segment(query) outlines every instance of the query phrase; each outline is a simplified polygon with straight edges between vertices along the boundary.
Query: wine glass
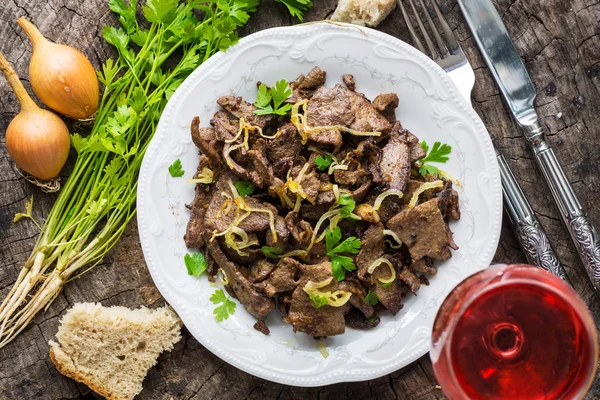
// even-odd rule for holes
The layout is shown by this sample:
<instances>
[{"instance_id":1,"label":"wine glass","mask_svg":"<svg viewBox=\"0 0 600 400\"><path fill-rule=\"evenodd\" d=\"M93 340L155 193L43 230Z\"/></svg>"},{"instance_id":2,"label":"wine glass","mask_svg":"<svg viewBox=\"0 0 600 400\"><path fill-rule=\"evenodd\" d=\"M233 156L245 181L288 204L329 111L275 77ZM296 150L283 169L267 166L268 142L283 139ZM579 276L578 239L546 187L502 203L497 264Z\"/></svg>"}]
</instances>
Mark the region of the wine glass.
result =
<instances>
[{"instance_id":1,"label":"wine glass","mask_svg":"<svg viewBox=\"0 0 600 400\"><path fill-rule=\"evenodd\" d=\"M556 277L538 268L525 265L497 265L470 276L456 287L443 302L434 322L430 355L436 376L443 390L450 399L498 399L525 400L582 399L594 379L598 358L598 341L595 324L585 304L571 287Z\"/></svg>"}]
</instances>

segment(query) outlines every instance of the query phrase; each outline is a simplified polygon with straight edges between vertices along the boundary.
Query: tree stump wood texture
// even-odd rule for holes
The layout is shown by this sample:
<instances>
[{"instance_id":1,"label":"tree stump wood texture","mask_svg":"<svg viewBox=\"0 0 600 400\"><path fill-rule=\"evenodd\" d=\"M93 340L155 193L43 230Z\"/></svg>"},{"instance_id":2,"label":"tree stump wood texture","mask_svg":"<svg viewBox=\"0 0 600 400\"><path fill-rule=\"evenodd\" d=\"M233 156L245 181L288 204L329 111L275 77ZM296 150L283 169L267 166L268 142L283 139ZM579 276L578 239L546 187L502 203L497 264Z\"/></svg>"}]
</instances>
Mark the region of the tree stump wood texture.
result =
<instances>
[{"instance_id":1,"label":"tree stump wood texture","mask_svg":"<svg viewBox=\"0 0 600 400\"><path fill-rule=\"evenodd\" d=\"M600 3L596 0L496 0L497 6L538 90L537 109L549 132L548 138L592 221L600 228L600 151ZM164 303L146 268L139 243L136 222L132 222L121 240L100 265L79 279L68 284L49 309L36 317L31 325L11 344L0 350L0 399L92 399L97 397L88 388L58 373L48 357L48 342L56 333L60 316L75 302L100 302L105 305L158 307ZM320 388L297 388L271 383L244 373L225 363L204 348L184 329L183 338L170 353L163 354L146 378L139 399L324 399L445 399L437 385L428 356L397 372L368 382L338 384ZM510 164L555 247L577 292L584 298L597 320L600 315L600 304L593 292L525 140L510 116L454 0L441 0L441 6L475 70L476 82L473 94L473 104ZM104 0L5 0L0 3L0 48L29 90L28 65L31 54L31 44L15 22L18 17L26 16L51 40L73 46L83 51L96 67L115 52L101 37L102 26L117 23ZM35 195L34 214L39 221L44 219L55 199L54 195L44 194L20 177L6 150L4 132L20 107L4 79L0 79L0 246L0 297L6 295L33 247L38 231L28 219L12 223L13 214L22 210L26 199ZM262 0L262 4L241 34L246 35L266 28L294 24L283 5L272 0ZM504 225L495 262L524 262L525 258L510 228ZM378 29L406 41L411 42L401 14L397 8ZM337 0L314 0L314 6L306 16L307 22L326 19L336 7ZM600 400L600 383L595 382L587 398Z\"/></svg>"}]
</instances>

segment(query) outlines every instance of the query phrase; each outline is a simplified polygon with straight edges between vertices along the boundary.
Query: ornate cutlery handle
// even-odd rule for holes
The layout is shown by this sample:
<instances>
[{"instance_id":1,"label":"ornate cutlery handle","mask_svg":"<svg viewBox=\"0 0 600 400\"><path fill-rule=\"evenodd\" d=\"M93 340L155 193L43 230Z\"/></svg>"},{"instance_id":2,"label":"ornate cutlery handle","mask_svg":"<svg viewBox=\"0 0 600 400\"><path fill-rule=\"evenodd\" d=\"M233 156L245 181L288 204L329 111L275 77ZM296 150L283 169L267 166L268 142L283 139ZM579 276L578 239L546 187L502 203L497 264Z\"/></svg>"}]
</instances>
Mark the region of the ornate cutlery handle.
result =
<instances>
[{"instance_id":1,"label":"ornate cutlery handle","mask_svg":"<svg viewBox=\"0 0 600 400\"><path fill-rule=\"evenodd\" d=\"M544 130L537 120L533 124L523 127L526 133L526 137L533 149L537 162L540 167L547 182L564 223L575 245L581 260L596 291L600 294L600 239L596 231L589 221L552 149L544 139Z\"/></svg>"},{"instance_id":2,"label":"ornate cutlery handle","mask_svg":"<svg viewBox=\"0 0 600 400\"><path fill-rule=\"evenodd\" d=\"M496 154L499 166L502 183L505 209L529 263L537 266L568 282L568 278L549 241L545 233L507 163L503 155L496 150Z\"/></svg>"}]
</instances>

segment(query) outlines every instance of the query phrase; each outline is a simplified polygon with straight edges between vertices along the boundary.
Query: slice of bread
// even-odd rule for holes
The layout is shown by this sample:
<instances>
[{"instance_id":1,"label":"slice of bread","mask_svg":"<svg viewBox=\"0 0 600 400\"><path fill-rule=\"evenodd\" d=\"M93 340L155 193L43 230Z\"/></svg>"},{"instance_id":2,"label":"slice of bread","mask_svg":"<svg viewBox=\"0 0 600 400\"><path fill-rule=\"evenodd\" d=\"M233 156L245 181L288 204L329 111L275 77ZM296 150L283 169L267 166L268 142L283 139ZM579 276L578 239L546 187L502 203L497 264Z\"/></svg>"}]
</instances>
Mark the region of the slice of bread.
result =
<instances>
[{"instance_id":1,"label":"slice of bread","mask_svg":"<svg viewBox=\"0 0 600 400\"><path fill-rule=\"evenodd\" d=\"M393 11L396 6L396 0L340 0L336 9L331 19L333 21L346 22L359 25L365 25L375 27L380 23Z\"/></svg>"},{"instance_id":2,"label":"slice of bread","mask_svg":"<svg viewBox=\"0 0 600 400\"><path fill-rule=\"evenodd\" d=\"M152 310L143 307L135 310L122 307L104 307L96 303L77 303L63 317L56 337L59 342L50 341L50 358L61 373L87 385L94 391L110 400L132 400L142 389L142 383L149 369L156 364L159 354L166 350L171 350L174 344L181 339L180 331L182 324L175 312L169 307Z\"/></svg>"}]
</instances>

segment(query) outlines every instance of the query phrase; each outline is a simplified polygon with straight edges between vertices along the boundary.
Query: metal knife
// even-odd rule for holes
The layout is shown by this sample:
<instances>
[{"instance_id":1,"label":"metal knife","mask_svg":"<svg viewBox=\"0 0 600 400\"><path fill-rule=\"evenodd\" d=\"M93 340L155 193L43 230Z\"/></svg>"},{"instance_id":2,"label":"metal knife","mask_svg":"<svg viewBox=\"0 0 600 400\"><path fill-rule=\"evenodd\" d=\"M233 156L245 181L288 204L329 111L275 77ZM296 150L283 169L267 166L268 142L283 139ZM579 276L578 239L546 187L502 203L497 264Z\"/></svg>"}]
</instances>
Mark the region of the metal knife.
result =
<instances>
[{"instance_id":1,"label":"metal knife","mask_svg":"<svg viewBox=\"0 0 600 400\"><path fill-rule=\"evenodd\" d=\"M459 4L469 27L487 64L499 87L507 104L516 120L523 129L527 140L531 146L537 163L541 169L566 227L569 232L588 275L597 293L600 293L600 238L586 215L552 149L545 140L544 131L533 105L536 94L535 89L520 57L500 17L491 0L458 0Z\"/></svg>"}]
</instances>

